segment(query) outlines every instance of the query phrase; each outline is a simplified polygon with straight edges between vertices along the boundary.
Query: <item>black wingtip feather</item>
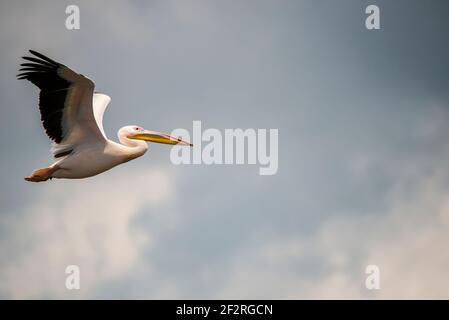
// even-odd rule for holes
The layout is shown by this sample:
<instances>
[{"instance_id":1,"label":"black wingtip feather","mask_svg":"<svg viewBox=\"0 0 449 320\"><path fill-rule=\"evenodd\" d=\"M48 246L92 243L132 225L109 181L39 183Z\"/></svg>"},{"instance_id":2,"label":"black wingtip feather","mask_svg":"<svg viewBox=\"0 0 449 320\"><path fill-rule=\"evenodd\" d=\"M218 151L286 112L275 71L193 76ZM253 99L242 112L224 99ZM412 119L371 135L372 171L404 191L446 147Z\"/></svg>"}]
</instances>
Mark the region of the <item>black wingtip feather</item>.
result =
<instances>
[{"instance_id":1,"label":"black wingtip feather","mask_svg":"<svg viewBox=\"0 0 449 320\"><path fill-rule=\"evenodd\" d=\"M51 139L57 143L61 142L63 138L62 123L62 117L68 90L71 83L59 76L57 70L63 65L31 49L30 52L33 56L27 56L21 57L26 61L21 64L21 68L16 76L18 80L28 80L41 89L39 97L39 107L41 115L41 119L46 132Z\"/></svg>"},{"instance_id":2,"label":"black wingtip feather","mask_svg":"<svg viewBox=\"0 0 449 320\"><path fill-rule=\"evenodd\" d=\"M22 57L25 61L26 60L42 65L45 65L49 67L56 67L59 65L52 64L46 61L33 57L24 56Z\"/></svg>"},{"instance_id":3,"label":"black wingtip feather","mask_svg":"<svg viewBox=\"0 0 449 320\"><path fill-rule=\"evenodd\" d=\"M41 59L50 63L56 66L60 65L59 63L38 52L30 49L29 52L34 55Z\"/></svg>"},{"instance_id":4,"label":"black wingtip feather","mask_svg":"<svg viewBox=\"0 0 449 320\"><path fill-rule=\"evenodd\" d=\"M55 71L62 64L60 64L49 58L40 53L33 50L28 50L36 57L25 56L21 57L26 61L31 61L29 62L25 62L20 64L21 68L19 69L19 73L17 76L18 80L25 79L31 81L36 84L34 80L36 80L36 76L41 75L45 75L45 73L50 73Z\"/></svg>"}]
</instances>

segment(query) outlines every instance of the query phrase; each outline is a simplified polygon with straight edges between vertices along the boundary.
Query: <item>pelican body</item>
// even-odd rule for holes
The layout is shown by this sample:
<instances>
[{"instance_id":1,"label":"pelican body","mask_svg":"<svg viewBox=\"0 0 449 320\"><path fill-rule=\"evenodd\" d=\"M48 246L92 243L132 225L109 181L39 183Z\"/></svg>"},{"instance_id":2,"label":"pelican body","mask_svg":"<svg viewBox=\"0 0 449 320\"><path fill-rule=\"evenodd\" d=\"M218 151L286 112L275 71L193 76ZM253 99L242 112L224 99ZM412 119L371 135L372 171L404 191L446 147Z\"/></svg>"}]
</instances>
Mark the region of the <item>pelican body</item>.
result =
<instances>
[{"instance_id":1,"label":"pelican body","mask_svg":"<svg viewBox=\"0 0 449 320\"><path fill-rule=\"evenodd\" d=\"M187 142L164 133L146 130L139 126L124 126L118 132L119 144L107 138L103 128L103 115L112 98L104 94L94 92L95 85L90 79L51 59L38 52L30 50L31 56L22 57L26 62L22 63L18 79L27 79L40 89L39 104L42 124L48 136L53 142L52 153L56 160L53 164L48 167L35 170L25 180L33 182L39 182L54 178L79 179L94 176L110 169L116 166L144 155L148 149L148 142L153 142L174 145L193 146Z\"/></svg>"}]
</instances>

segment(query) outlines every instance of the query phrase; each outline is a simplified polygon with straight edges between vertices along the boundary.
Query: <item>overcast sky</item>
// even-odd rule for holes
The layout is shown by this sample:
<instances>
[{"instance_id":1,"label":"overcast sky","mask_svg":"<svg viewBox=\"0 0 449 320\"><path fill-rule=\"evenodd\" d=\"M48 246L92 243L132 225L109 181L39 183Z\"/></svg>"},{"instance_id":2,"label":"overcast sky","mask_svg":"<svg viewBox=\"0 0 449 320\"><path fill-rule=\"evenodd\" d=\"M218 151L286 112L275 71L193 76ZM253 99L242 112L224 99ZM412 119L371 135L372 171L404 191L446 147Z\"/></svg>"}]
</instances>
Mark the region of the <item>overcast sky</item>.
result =
<instances>
[{"instance_id":1,"label":"overcast sky","mask_svg":"<svg viewBox=\"0 0 449 320\"><path fill-rule=\"evenodd\" d=\"M286 298L449 298L449 250L449 92L448 1L316 0L277 1L175 0L167 1L2 1L0 5L0 138L1 148L0 211L0 298ZM151 130L167 132L179 127L191 130L193 120L201 120L204 128L230 128L279 129L279 170L275 176L259 176L257 165L172 165L167 145L151 145L147 155L98 176L83 180L56 180L36 185L22 180L34 169L51 164L50 144L39 122L36 88L32 84L15 80L20 58L33 48L95 80L97 90L113 97L104 119L105 132L113 140L121 126L136 124ZM369 31L365 28L365 7L377 3L381 12L381 30ZM65 289L65 266L73 264L81 267L81 290ZM81 11L81 30L65 29L65 7L70 4L77 4ZM365 289L365 266L375 263L381 271L381 290Z\"/></svg>"}]
</instances>

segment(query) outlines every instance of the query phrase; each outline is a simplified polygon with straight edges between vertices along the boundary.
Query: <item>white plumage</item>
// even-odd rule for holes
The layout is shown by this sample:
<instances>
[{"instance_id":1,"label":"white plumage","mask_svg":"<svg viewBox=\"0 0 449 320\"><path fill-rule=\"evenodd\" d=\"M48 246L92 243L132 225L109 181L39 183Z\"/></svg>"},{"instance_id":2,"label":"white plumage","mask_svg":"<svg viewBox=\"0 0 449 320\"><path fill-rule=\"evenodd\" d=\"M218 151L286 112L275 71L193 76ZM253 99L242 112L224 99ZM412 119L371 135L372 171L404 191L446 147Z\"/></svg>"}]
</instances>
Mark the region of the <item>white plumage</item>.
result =
<instances>
[{"instance_id":1,"label":"white plumage","mask_svg":"<svg viewBox=\"0 0 449 320\"><path fill-rule=\"evenodd\" d=\"M106 135L103 126L103 115L111 99L108 95L94 92L94 84L90 79L51 59L35 51L29 50L35 57L23 57L27 62L21 64L22 68L18 78L28 80L40 88L39 107L44 128L50 139L54 141L52 148L52 152L57 161L48 167L36 170L25 180L35 182L45 181L52 178L66 178L73 179L90 177L110 169L115 166L143 155L148 149L147 141L173 145L177 144L191 146L191 144L163 133L146 130L138 126L126 126L120 129L118 134L120 143L109 140Z\"/></svg>"}]
</instances>

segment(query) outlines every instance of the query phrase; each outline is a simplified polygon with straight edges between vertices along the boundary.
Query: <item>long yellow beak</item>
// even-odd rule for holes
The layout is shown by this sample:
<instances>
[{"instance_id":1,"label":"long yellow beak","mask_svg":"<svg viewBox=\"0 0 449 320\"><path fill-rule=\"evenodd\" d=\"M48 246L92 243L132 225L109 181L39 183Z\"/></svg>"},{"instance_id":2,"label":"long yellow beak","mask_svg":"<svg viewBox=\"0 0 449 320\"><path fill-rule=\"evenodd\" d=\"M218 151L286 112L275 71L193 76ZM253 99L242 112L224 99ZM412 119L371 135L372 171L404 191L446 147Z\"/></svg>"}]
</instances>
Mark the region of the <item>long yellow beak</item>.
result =
<instances>
[{"instance_id":1,"label":"long yellow beak","mask_svg":"<svg viewBox=\"0 0 449 320\"><path fill-rule=\"evenodd\" d=\"M129 135L128 138L132 139L141 140L158 143L165 144L175 145L179 145L194 146L191 143L181 140L181 138L176 138L164 133L157 132L145 130L146 131L142 132L133 135Z\"/></svg>"}]
</instances>

